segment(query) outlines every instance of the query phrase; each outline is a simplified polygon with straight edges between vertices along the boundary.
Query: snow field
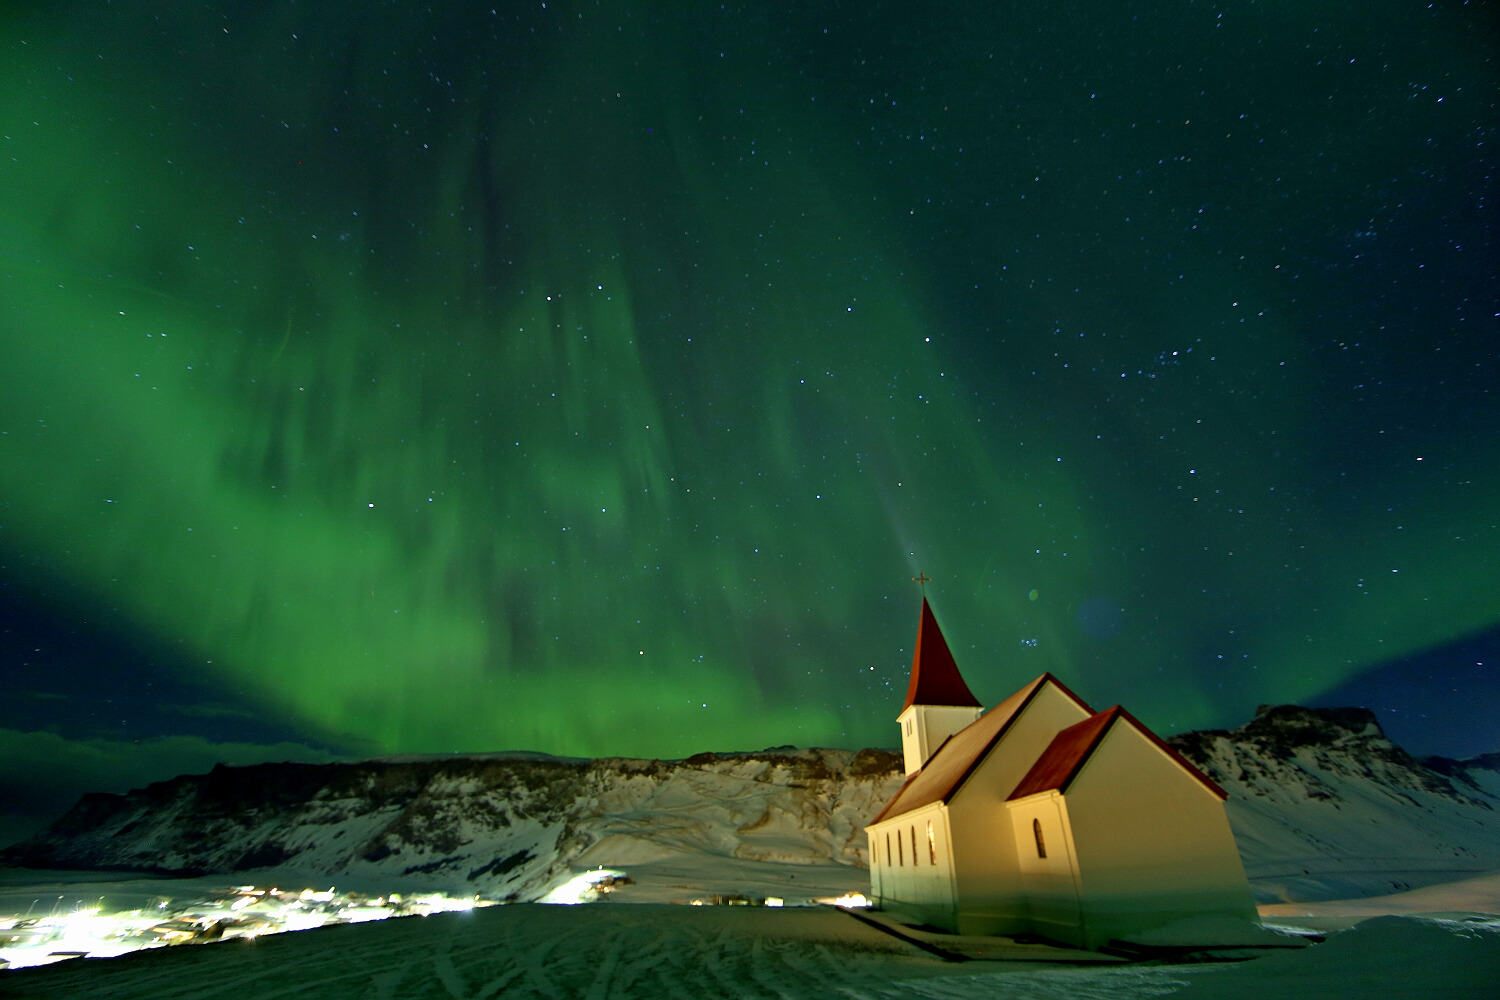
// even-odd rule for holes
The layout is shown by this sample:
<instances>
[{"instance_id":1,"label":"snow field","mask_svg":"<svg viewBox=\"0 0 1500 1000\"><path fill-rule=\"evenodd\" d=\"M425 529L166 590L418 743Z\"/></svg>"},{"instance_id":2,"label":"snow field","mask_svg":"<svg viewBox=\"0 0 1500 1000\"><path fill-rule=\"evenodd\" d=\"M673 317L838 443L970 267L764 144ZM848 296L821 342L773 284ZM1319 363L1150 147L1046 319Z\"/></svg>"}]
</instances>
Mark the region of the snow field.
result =
<instances>
[{"instance_id":1,"label":"snow field","mask_svg":"<svg viewBox=\"0 0 1500 1000\"><path fill-rule=\"evenodd\" d=\"M313 996L320 1000L434 998L445 1000L550 998L554 1000L698 1000L702 998L839 998L843 1000L938 1000L1142 998L1388 997L1482 997L1500 982L1500 922L1378 917L1313 947L1232 965L1129 965L1104 968L1043 965L1031 962L945 962L836 910L604 905L567 907L523 904L456 914L349 925L246 941L142 952L115 959L79 960L0 974L0 997L108 1000L186 1000L253 995L259 1000Z\"/></svg>"}]
</instances>

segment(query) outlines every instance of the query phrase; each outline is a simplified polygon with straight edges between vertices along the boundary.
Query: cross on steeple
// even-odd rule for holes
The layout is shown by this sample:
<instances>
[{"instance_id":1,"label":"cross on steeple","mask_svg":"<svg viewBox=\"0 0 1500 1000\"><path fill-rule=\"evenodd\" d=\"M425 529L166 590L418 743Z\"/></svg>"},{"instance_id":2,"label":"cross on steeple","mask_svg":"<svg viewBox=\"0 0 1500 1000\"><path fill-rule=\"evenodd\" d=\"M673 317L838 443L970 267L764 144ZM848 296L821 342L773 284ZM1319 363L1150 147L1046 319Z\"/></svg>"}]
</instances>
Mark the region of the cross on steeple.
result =
<instances>
[{"instance_id":1,"label":"cross on steeple","mask_svg":"<svg viewBox=\"0 0 1500 1000\"><path fill-rule=\"evenodd\" d=\"M925 583L930 582L930 578L926 577L925 574L919 571L919 576L911 578L914 582L918 582L921 587L925 596Z\"/></svg>"}]
</instances>

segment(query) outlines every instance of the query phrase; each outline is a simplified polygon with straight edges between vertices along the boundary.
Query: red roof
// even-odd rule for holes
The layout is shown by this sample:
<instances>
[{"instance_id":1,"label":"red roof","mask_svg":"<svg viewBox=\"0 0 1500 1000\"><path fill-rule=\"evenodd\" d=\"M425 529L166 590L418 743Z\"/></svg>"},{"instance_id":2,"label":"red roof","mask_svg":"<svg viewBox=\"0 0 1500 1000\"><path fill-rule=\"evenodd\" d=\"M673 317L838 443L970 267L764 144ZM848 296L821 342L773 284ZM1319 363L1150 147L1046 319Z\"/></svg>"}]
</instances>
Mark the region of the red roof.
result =
<instances>
[{"instance_id":1,"label":"red roof","mask_svg":"<svg viewBox=\"0 0 1500 1000\"><path fill-rule=\"evenodd\" d=\"M924 596L910 680L903 711L915 704L945 706L982 707L963 680L927 601Z\"/></svg>"},{"instance_id":2,"label":"red roof","mask_svg":"<svg viewBox=\"0 0 1500 1000\"><path fill-rule=\"evenodd\" d=\"M876 817L871 821L871 825L938 801L948 802L1045 683L1051 683L1088 713L1094 711L1075 694L1049 673L1045 673L962 730L947 739L920 769L912 774Z\"/></svg>"},{"instance_id":3,"label":"red roof","mask_svg":"<svg viewBox=\"0 0 1500 1000\"><path fill-rule=\"evenodd\" d=\"M1009 800L1019 799L1039 792L1055 790L1064 793L1116 721L1123 719L1164 752L1186 771L1222 799L1228 799L1226 792L1120 706L1117 705L1060 731L1010 795Z\"/></svg>"}]
</instances>

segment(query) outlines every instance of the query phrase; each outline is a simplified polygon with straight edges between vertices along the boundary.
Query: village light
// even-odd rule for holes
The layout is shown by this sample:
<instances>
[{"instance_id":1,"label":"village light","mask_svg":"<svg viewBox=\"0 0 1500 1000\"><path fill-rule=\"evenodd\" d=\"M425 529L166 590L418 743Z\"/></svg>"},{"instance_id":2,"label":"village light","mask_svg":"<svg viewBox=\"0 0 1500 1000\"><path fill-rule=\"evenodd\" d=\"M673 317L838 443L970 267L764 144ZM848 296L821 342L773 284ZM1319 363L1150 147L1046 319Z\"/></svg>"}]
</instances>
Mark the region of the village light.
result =
<instances>
[{"instance_id":1,"label":"village light","mask_svg":"<svg viewBox=\"0 0 1500 1000\"><path fill-rule=\"evenodd\" d=\"M600 883L612 882L615 878L623 878L625 873L606 869L598 870L582 873L548 892L539 902L549 904L573 905L598 901L602 896Z\"/></svg>"},{"instance_id":2,"label":"village light","mask_svg":"<svg viewBox=\"0 0 1500 1000\"><path fill-rule=\"evenodd\" d=\"M100 912L99 907L77 909L61 917L61 923L65 926L72 928L77 927L87 927Z\"/></svg>"},{"instance_id":3,"label":"village light","mask_svg":"<svg viewBox=\"0 0 1500 1000\"><path fill-rule=\"evenodd\" d=\"M411 905L403 907L400 893L367 901L358 896L318 890L282 894L280 890L240 886L214 895L235 897L227 904L202 900L172 908L173 918L162 920L172 901L165 898L154 900L151 908L105 913L102 906L82 907L70 912L33 920L14 914L0 914L0 969L16 969L80 956L107 957L145 948L243 938L252 939L269 934L320 927L330 922L361 922L417 913L464 911L492 904L473 897L451 898L438 893L406 898ZM328 903L339 908L333 913Z\"/></svg>"},{"instance_id":4,"label":"village light","mask_svg":"<svg viewBox=\"0 0 1500 1000\"><path fill-rule=\"evenodd\" d=\"M870 904L868 899L863 893L855 892L851 892L841 895L833 900L834 905L847 908L867 908Z\"/></svg>"}]
</instances>

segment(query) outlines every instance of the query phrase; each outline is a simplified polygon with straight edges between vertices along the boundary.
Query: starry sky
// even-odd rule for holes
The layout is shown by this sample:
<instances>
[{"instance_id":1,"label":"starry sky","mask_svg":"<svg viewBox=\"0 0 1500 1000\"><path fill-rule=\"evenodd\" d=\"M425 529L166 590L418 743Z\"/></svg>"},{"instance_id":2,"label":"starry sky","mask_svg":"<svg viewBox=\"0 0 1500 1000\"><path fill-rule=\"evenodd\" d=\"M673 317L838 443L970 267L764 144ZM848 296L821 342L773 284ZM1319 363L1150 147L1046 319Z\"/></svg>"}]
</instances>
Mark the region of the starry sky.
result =
<instances>
[{"instance_id":1,"label":"starry sky","mask_svg":"<svg viewBox=\"0 0 1500 1000\"><path fill-rule=\"evenodd\" d=\"M1160 733L1243 724L1259 703L1365 704L1414 752L1500 751L1500 472L1495 221L1496 5L1486 2L836 3L720 5L607 0L447 4L124 1L0 5L0 813L15 832L76 798L228 762L525 748L570 755L672 756L777 745L892 745L920 607L919 574L970 687L991 703L1048 669L1100 708L1120 701Z\"/></svg>"}]
</instances>

